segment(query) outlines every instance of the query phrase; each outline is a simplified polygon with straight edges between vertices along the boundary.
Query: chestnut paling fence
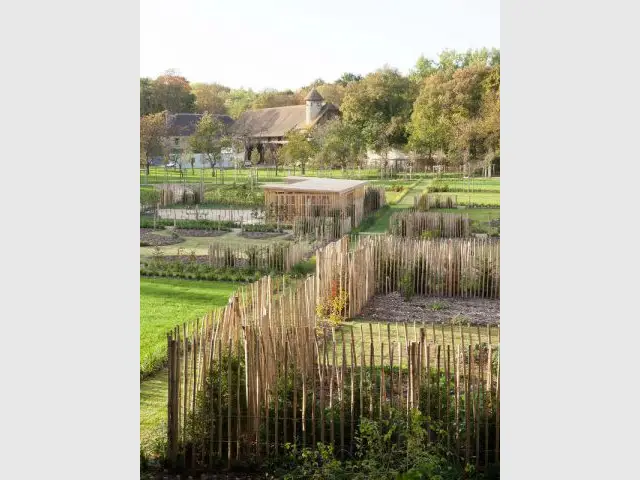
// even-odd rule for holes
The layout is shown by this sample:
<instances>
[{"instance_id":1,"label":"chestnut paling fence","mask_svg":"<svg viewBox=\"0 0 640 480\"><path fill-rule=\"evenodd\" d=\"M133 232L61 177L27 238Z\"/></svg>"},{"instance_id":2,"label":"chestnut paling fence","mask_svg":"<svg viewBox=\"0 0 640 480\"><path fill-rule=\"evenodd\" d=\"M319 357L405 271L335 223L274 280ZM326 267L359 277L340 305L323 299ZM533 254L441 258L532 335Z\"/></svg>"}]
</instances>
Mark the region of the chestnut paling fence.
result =
<instances>
[{"instance_id":1,"label":"chestnut paling fence","mask_svg":"<svg viewBox=\"0 0 640 480\"><path fill-rule=\"evenodd\" d=\"M263 270L286 272L291 270L293 266L306 258L312 252L309 244L299 242L291 243L274 243L262 245L238 246L229 242L214 242L209 245L207 259L208 264L213 267L242 267Z\"/></svg>"},{"instance_id":2,"label":"chestnut paling fence","mask_svg":"<svg viewBox=\"0 0 640 480\"><path fill-rule=\"evenodd\" d=\"M455 213L437 212L396 212L391 215L389 223L389 234L405 237L420 237L427 236L433 238L452 238L471 237L470 221L468 215Z\"/></svg>"},{"instance_id":3,"label":"chestnut paling fence","mask_svg":"<svg viewBox=\"0 0 640 480\"><path fill-rule=\"evenodd\" d=\"M471 240L447 241L416 241L380 236L350 244L346 237L316 252L316 274L288 285L282 278L265 277L234 294L226 307L212 312L200 321L174 330L168 335L169 369L168 418L168 459L171 465L198 469L231 467L237 462L282 453L287 442L298 448L315 446L318 442L331 444L341 459L354 454L355 438L361 418L386 419L395 410L408 415L415 407L425 415L424 422L432 433L428 441L435 441L465 461L478 467L499 462L499 338L490 328L454 337L454 327L419 326L393 338L390 330L362 323L356 329L330 328L323 320L320 306L347 292L347 301L336 314L343 317L356 315L374 294L393 290L403 272L415 271L416 251L425 259L427 270L419 268L417 288L426 294L473 295L497 298L498 282L475 276L474 264L482 265L500 250L496 242Z\"/></svg>"}]
</instances>

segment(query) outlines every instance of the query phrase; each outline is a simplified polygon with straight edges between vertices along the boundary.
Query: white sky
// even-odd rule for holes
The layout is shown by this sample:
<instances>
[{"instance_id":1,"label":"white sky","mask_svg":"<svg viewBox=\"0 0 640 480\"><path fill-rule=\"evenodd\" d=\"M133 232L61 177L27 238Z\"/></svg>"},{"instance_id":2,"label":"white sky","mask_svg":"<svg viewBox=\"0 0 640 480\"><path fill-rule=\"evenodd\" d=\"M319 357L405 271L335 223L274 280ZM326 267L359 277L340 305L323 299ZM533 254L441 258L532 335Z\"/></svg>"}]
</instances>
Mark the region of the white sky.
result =
<instances>
[{"instance_id":1,"label":"white sky","mask_svg":"<svg viewBox=\"0 0 640 480\"><path fill-rule=\"evenodd\" d=\"M289 0L141 0L140 47L140 76L155 77L170 68L176 69L191 82L216 82L230 87L292 89L308 84L317 78L332 82L345 72L366 74L387 64L407 73L421 54L434 59L444 49L466 50L470 48L500 48L500 0L397 0L386 2L375 0L326 0L311 3Z\"/></svg>"}]
</instances>

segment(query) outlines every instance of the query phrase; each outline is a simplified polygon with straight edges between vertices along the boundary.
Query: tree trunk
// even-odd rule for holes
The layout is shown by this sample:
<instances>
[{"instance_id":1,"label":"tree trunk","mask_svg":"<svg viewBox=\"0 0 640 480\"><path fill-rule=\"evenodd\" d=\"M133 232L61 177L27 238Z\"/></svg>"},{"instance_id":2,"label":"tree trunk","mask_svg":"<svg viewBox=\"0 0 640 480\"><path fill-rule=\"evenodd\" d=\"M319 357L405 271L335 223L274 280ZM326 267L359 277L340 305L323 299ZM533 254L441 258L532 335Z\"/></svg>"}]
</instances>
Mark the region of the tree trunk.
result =
<instances>
[{"instance_id":1,"label":"tree trunk","mask_svg":"<svg viewBox=\"0 0 640 480\"><path fill-rule=\"evenodd\" d=\"M145 167L146 175L148 176L150 173L150 168L149 161L147 161Z\"/></svg>"},{"instance_id":2,"label":"tree trunk","mask_svg":"<svg viewBox=\"0 0 640 480\"><path fill-rule=\"evenodd\" d=\"M305 173L305 164L303 161L301 164L301 173L304 177Z\"/></svg>"}]
</instances>

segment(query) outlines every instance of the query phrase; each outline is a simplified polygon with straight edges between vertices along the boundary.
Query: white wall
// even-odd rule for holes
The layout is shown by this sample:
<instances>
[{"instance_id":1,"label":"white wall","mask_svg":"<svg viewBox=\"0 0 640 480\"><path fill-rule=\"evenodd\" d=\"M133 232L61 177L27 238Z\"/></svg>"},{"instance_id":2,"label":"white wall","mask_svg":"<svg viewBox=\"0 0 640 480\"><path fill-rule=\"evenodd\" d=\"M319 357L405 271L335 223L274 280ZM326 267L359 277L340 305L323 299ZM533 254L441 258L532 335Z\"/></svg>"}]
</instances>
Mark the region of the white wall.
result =
<instances>
[{"instance_id":1,"label":"white wall","mask_svg":"<svg viewBox=\"0 0 640 480\"><path fill-rule=\"evenodd\" d=\"M230 150L222 152L222 160L218 159L216 163L216 168L234 168L234 158L238 161L242 161L244 157L243 152L236 152L234 153ZM195 159L194 168L210 168L210 164L205 154L194 154ZM190 167L190 163L186 166Z\"/></svg>"}]
</instances>

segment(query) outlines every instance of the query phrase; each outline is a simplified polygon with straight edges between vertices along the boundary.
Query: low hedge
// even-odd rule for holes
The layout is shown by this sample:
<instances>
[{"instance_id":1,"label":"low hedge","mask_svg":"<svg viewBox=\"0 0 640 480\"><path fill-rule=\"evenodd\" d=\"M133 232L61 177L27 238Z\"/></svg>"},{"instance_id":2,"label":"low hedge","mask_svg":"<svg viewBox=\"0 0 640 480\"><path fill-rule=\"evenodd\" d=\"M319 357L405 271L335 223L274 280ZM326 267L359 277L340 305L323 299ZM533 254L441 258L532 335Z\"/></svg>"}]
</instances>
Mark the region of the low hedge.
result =
<instances>
[{"instance_id":1,"label":"low hedge","mask_svg":"<svg viewBox=\"0 0 640 480\"><path fill-rule=\"evenodd\" d=\"M270 232L283 233L287 228L291 229L293 227L290 225L282 225L278 226L277 224L246 224L242 226L242 230L246 232Z\"/></svg>"},{"instance_id":2,"label":"low hedge","mask_svg":"<svg viewBox=\"0 0 640 480\"><path fill-rule=\"evenodd\" d=\"M252 269L240 268L216 268L205 264L177 262L178 261L168 262L169 261L156 262L152 262L141 263L140 272L140 276L155 277L178 278L192 280L224 281L247 282L253 282L257 280L268 272L263 272Z\"/></svg>"},{"instance_id":3,"label":"low hedge","mask_svg":"<svg viewBox=\"0 0 640 480\"><path fill-rule=\"evenodd\" d=\"M224 220L195 220L185 219L181 220L161 219L157 219L155 222L156 227L161 229L170 226L176 226L176 228L187 229L214 230L231 231L232 228L238 228L240 225L236 222ZM140 228L154 228L154 222L153 218L145 217L140 217Z\"/></svg>"}]
</instances>

